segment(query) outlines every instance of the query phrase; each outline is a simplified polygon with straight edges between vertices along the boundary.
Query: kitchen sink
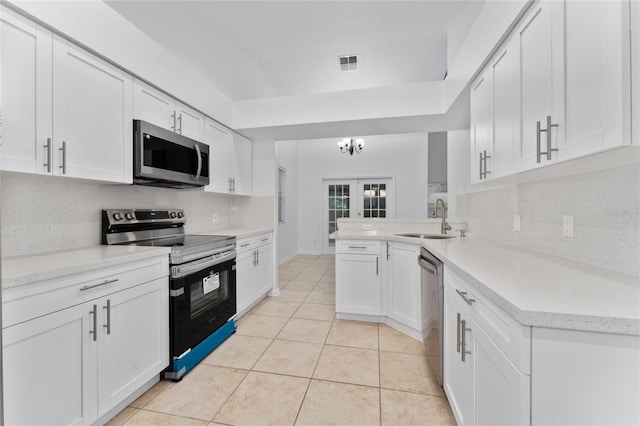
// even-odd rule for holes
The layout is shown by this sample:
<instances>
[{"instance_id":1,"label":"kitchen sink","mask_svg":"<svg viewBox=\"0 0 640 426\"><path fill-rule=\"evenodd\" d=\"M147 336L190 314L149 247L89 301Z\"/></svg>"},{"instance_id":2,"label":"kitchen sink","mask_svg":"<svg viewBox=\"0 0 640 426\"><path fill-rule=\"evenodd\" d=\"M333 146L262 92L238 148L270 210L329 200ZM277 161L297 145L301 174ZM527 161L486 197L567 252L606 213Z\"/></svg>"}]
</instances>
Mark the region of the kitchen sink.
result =
<instances>
[{"instance_id":1,"label":"kitchen sink","mask_svg":"<svg viewBox=\"0 0 640 426\"><path fill-rule=\"evenodd\" d=\"M416 238L433 239L445 239L456 238L456 236L454 235L432 234L418 233L398 233L400 234L395 234L393 235L399 236Z\"/></svg>"}]
</instances>

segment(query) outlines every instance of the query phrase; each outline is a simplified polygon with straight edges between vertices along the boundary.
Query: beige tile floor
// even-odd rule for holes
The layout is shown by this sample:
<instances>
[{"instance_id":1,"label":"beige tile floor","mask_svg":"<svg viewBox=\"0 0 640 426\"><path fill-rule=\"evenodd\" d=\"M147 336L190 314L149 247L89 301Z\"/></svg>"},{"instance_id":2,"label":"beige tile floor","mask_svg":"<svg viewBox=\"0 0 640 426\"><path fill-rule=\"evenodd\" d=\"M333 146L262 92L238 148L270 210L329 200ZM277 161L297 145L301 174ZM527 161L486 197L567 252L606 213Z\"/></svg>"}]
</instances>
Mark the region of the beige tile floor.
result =
<instances>
[{"instance_id":1,"label":"beige tile floor","mask_svg":"<svg viewBox=\"0 0 640 426\"><path fill-rule=\"evenodd\" d=\"M428 363L434 361L433 354L423 344L385 325L337 320L335 316L335 269L333 256L299 255L280 267L280 296L266 298L238 321L238 331L206 358L180 382L160 382L110 421L110 425L358 425L449 425L455 423L444 393L427 367Z\"/></svg>"}]
</instances>

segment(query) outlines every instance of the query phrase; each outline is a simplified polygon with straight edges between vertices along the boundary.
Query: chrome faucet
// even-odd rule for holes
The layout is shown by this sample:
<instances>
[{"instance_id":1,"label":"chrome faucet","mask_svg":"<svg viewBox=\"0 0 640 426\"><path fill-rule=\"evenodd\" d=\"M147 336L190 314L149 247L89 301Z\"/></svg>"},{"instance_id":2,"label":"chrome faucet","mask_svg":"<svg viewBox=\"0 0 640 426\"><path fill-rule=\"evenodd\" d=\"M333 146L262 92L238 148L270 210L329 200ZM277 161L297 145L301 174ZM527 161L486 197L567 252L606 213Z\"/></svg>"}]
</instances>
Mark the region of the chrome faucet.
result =
<instances>
[{"instance_id":1,"label":"chrome faucet","mask_svg":"<svg viewBox=\"0 0 640 426\"><path fill-rule=\"evenodd\" d=\"M448 230L452 229L450 225L446 222L446 209L444 200L440 198L439 197L436 201L434 210L433 215L434 218L437 218L438 204L440 203L442 206L442 217L441 232L442 234L446 234Z\"/></svg>"}]
</instances>

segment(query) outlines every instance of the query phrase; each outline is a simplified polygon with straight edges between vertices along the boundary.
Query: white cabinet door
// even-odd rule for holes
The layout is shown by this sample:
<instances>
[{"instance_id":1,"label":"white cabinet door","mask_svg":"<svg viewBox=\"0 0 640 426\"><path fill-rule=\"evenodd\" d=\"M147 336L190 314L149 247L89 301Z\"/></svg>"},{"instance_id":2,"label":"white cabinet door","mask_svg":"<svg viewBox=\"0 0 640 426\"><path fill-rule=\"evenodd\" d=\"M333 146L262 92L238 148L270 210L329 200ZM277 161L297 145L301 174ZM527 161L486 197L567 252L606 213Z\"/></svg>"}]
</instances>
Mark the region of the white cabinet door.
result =
<instances>
[{"instance_id":1,"label":"white cabinet door","mask_svg":"<svg viewBox=\"0 0 640 426\"><path fill-rule=\"evenodd\" d=\"M630 76L626 68L629 62L629 46L627 41L622 41L629 31L629 3L620 1L566 1L565 6L566 139L560 151L564 160L630 143L630 118L629 114Z\"/></svg>"},{"instance_id":2,"label":"white cabinet door","mask_svg":"<svg viewBox=\"0 0 640 426\"><path fill-rule=\"evenodd\" d=\"M342 313L373 315L381 315L381 291L380 258L376 255L366 255L336 254L336 311Z\"/></svg>"},{"instance_id":3,"label":"white cabinet door","mask_svg":"<svg viewBox=\"0 0 640 426\"><path fill-rule=\"evenodd\" d=\"M205 121L205 143L209 145L210 153L209 151L210 164L209 168L210 174L210 184L205 187L205 191L223 193L229 193L228 157L228 148L232 141L232 137L230 132L212 120L207 118Z\"/></svg>"},{"instance_id":4,"label":"white cabinet door","mask_svg":"<svg viewBox=\"0 0 640 426\"><path fill-rule=\"evenodd\" d=\"M90 424L97 419L96 377L97 345L89 333L93 328L92 314L85 310L89 305L79 305L9 327L3 330L3 372L4 396L4 419L7 425L28 425L61 424L73 425Z\"/></svg>"},{"instance_id":5,"label":"white cabinet door","mask_svg":"<svg viewBox=\"0 0 640 426\"><path fill-rule=\"evenodd\" d=\"M472 184L478 182L489 176L484 174L484 155L492 157L491 130L492 119L491 102L491 80L489 71L485 71L481 76L472 83L471 90L471 180Z\"/></svg>"},{"instance_id":6,"label":"white cabinet door","mask_svg":"<svg viewBox=\"0 0 640 426\"><path fill-rule=\"evenodd\" d=\"M391 242L388 247L387 280L387 316L421 333L422 329L422 306L425 302L422 298L420 269L417 261L420 251L419 246L412 244L406 244ZM430 306L430 302L426 300L426 306Z\"/></svg>"},{"instance_id":7,"label":"white cabinet door","mask_svg":"<svg viewBox=\"0 0 640 426\"><path fill-rule=\"evenodd\" d=\"M2 113L2 133L0 141L0 170L34 173L47 173L48 167L42 165L47 162L45 145L51 137L51 57L52 41L51 34L30 21L2 7L0 18L0 62L1 92L0 105Z\"/></svg>"},{"instance_id":8,"label":"white cabinet door","mask_svg":"<svg viewBox=\"0 0 640 426\"><path fill-rule=\"evenodd\" d=\"M151 379L169 364L169 352L168 285L167 278L162 278L114 294L98 300L99 320L99 334L98 341L100 350L98 360L99 416L103 415Z\"/></svg>"},{"instance_id":9,"label":"white cabinet door","mask_svg":"<svg viewBox=\"0 0 640 426\"><path fill-rule=\"evenodd\" d=\"M247 309L252 304L254 291L253 292L252 274L254 259L254 251L252 250L238 253L236 260L236 303L237 313L241 313Z\"/></svg>"},{"instance_id":10,"label":"white cabinet door","mask_svg":"<svg viewBox=\"0 0 640 426\"><path fill-rule=\"evenodd\" d=\"M177 125L176 132L184 136L200 142L203 142L205 138L205 119L204 115L180 103L176 103L175 110Z\"/></svg>"},{"instance_id":11,"label":"white cabinet door","mask_svg":"<svg viewBox=\"0 0 640 426\"><path fill-rule=\"evenodd\" d=\"M474 364L475 423L481 425L524 425L530 423L530 376L521 373L499 349L496 345L480 327L473 321L468 319L468 327L472 330L466 335L471 337L469 358Z\"/></svg>"},{"instance_id":12,"label":"white cabinet door","mask_svg":"<svg viewBox=\"0 0 640 426\"><path fill-rule=\"evenodd\" d=\"M56 152L59 174L74 177L128 183L132 183L132 102L132 77L66 41L58 37L54 37L53 58L53 111L54 145L60 152Z\"/></svg>"},{"instance_id":13,"label":"white cabinet door","mask_svg":"<svg viewBox=\"0 0 640 426\"><path fill-rule=\"evenodd\" d=\"M491 106L490 155L486 162L486 178L494 178L509 175L513 170L513 147L518 145L519 127L517 108L518 92L517 83L518 79L517 70L517 58L514 39L513 39L500 49L491 61L489 70L491 81Z\"/></svg>"},{"instance_id":14,"label":"white cabinet door","mask_svg":"<svg viewBox=\"0 0 640 426\"><path fill-rule=\"evenodd\" d=\"M135 119L142 120L171 131L175 131L177 118L175 115L173 99L164 93L157 90L138 80L134 80L134 107L133 111Z\"/></svg>"},{"instance_id":15,"label":"white cabinet door","mask_svg":"<svg viewBox=\"0 0 640 426\"><path fill-rule=\"evenodd\" d=\"M228 169L229 176L233 181L232 186L234 195L251 195L252 169L252 148L251 141L236 134L233 134L233 142L230 146L229 152Z\"/></svg>"},{"instance_id":16,"label":"white cabinet door","mask_svg":"<svg viewBox=\"0 0 640 426\"><path fill-rule=\"evenodd\" d=\"M457 299L459 298L454 291L447 287L445 289L444 312L444 388L458 425L472 425L476 423L474 417L474 394L473 379L474 373L473 358L470 358L469 354L465 354L465 361L462 360L462 351L472 348L472 339L471 332L461 330L461 320L469 321L470 317L465 314L464 310ZM462 332L465 332L466 347L462 348Z\"/></svg>"},{"instance_id":17,"label":"white cabinet door","mask_svg":"<svg viewBox=\"0 0 640 426\"><path fill-rule=\"evenodd\" d=\"M532 6L515 31L515 44L518 49L519 69L520 121L521 125L519 141L516 151L520 171L557 161L559 152L551 152L549 160L549 155L538 155L537 144L537 124L539 120L541 129L547 129L547 116L551 116L551 123L558 126L551 128L549 136L546 132L540 134L540 152L547 152L547 136L551 137L551 149L557 149L563 145L565 129L564 122L564 83L563 18L564 2L541 1Z\"/></svg>"},{"instance_id":18,"label":"white cabinet door","mask_svg":"<svg viewBox=\"0 0 640 426\"><path fill-rule=\"evenodd\" d=\"M254 279L255 297L262 297L273 288L273 245L271 244L257 248L257 259L256 266L254 269Z\"/></svg>"}]
</instances>

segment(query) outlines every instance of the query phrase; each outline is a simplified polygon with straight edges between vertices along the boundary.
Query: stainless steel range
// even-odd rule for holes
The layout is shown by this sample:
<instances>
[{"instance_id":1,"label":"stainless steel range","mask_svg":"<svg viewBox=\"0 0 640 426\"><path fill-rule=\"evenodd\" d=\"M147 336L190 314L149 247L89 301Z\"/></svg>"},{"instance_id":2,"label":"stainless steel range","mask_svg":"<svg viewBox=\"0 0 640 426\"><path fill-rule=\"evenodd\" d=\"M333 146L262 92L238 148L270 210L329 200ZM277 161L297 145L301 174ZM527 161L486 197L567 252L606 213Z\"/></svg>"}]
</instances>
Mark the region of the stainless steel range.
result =
<instances>
[{"instance_id":1,"label":"stainless steel range","mask_svg":"<svg viewBox=\"0 0 640 426\"><path fill-rule=\"evenodd\" d=\"M200 361L235 331L236 298L235 237L222 235L185 235L184 226L186 220L184 210L102 210L103 244L158 246L171 247L170 262L170 349L171 359L169 368L162 374L165 379L179 380Z\"/></svg>"}]
</instances>

